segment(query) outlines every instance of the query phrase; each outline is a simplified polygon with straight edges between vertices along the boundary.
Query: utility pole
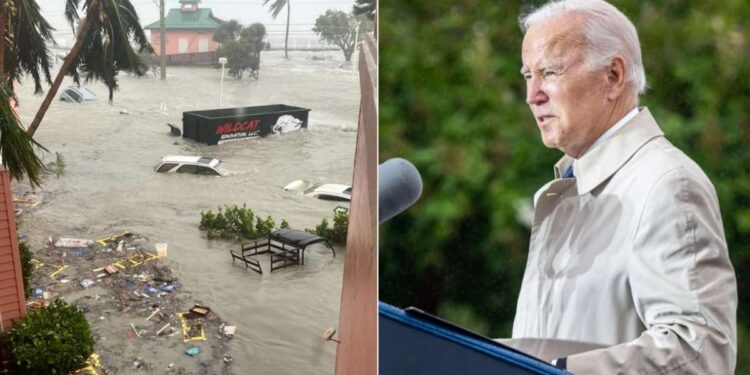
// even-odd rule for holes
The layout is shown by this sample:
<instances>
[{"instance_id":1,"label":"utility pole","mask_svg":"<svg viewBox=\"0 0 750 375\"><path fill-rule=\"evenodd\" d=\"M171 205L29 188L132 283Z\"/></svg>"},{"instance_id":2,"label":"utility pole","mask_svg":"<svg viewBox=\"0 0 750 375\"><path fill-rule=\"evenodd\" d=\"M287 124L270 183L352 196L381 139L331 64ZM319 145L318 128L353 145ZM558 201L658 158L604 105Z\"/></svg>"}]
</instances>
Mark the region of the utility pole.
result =
<instances>
[{"instance_id":1,"label":"utility pole","mask_svg":"<svg viewBox=\"0 0 750 375\"><path fill-rule=\"evenodd\" d=\"M357 20L357 24L355 34L353 52L350 58L352 61L352 73L354 74L356 71L357 66L356 62L358 61L357 49L358 43L359 29L361 22Z\"/></svg>"},{"instance_id":2,"label":"utility pole","mask_svg":"<svg viewBox=\"0 0 750 375\"><path fill-rule=\"evenodd\" d=\"M165 24L165 15L164 17L165 9L165 0L160 0L160 62L161 80L166 80L166 47Z\"/></svg>"},{"instance_id":3,"label":"utility pole","mask_svg":"<svg viewBox=\"0 0 750 375\"><path fill-rule=\"evenodd\" d=\"M219 99L219 108L222 108L223 87L224 73L225 69L225 65L228 61L226 57L221 57L219 58L219 62L222 66L221 75L220 94Z\"/></svg>"}]
</instances>

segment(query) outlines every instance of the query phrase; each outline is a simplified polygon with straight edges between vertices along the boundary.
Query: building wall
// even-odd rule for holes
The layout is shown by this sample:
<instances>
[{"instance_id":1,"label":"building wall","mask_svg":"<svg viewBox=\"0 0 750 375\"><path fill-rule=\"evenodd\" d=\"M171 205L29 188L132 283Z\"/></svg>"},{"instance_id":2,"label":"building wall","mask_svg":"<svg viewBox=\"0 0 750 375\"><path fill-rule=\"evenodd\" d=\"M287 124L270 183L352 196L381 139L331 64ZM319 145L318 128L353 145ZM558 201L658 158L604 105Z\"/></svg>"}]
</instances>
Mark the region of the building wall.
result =
<instances>
[{"instance_id":1,"label":"building wall","mask_svg":"<svg viewBox=\"0 0 750 375\"><path fill-rule=\"evenodd\" d=\"M208 50L204 52L215 52L219 45L213 39L213 30L205 31L183 30L166 30L166 54L169 55L179 54L179 40L184 39L187 44L187 51L183 53L196 53L201 52L199 49L200 39L205 38L208 42ZM157 56L160 55L160 31L154 28L151 32L151 43Z\"/></svg>"},{"instance_id":2,"label":"building wall","mask_svg":"<svg viewBox=\"0 0 750 375\"><path fill-rule=\"evenodd\" d=\"M9 173L4 170L0 170L0 313L2 317L2 324L3 330L7 330L14 321L26 316L26 302L24 296L23 285L14 211L13 207Z\"/></svg>"}]
</instances>

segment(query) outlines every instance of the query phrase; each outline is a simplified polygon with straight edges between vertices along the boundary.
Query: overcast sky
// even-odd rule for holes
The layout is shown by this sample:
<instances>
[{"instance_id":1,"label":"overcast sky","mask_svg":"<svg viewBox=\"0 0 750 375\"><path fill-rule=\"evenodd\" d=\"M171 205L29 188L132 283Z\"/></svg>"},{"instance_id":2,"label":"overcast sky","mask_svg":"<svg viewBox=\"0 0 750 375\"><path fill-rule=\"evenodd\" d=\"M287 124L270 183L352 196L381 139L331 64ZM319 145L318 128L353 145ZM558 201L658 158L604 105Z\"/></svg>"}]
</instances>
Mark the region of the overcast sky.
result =
<instances>
[{"instance_id":1,"label":"overcast sky","mask_svg":"<svg viewBox=\"0 0 750 375\"><path fill-rule=\"evenodd\" d=\"M215 17L225 20L235 19L244 25L259 22L265 24L269 41L283 40L286 20L286 10L282 10L277 19L273 19L269 12L269 6L263 6L263 0L202 0L198 8L211 8ZM297 38L300 43L307 43L307 40L317 40L318 38L311 30L314 26L315 20L328 9L341 10L350 13L355 0L290 0L291 4L290 37L290 48L292 44L292 38ZM55 37L59 44L72 46L73 35L63 16L64 8L64 0L37 0L43 15L56 29ZM158 0L130 0L136 9L143 26L159 20ZM165 0L166 13L171 8L179 8L179 0Z\"/></svg>"}]
</instances>

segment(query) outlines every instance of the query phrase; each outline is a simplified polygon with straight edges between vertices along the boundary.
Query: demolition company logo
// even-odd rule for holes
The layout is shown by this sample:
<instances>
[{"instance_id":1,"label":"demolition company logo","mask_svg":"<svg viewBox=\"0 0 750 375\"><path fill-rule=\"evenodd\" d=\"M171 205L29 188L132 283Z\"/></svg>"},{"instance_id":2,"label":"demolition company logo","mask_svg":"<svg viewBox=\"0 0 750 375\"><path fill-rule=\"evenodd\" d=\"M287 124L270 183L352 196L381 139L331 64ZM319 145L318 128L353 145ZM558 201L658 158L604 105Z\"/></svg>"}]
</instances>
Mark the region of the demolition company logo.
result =
<instances>
[{"instance_id":1,"label":"demolition company logo","mask_svg":"<svg viewBox=\"0 0 750 375\"><path fill-rule=\"evenodd\" d=\"M221 124L216 127L216 134L220 140L227 140L248 137L258 135L260 131L261 118L256 118L247 120L234 122L228 122Z\"/></svg>"}]
</instances>

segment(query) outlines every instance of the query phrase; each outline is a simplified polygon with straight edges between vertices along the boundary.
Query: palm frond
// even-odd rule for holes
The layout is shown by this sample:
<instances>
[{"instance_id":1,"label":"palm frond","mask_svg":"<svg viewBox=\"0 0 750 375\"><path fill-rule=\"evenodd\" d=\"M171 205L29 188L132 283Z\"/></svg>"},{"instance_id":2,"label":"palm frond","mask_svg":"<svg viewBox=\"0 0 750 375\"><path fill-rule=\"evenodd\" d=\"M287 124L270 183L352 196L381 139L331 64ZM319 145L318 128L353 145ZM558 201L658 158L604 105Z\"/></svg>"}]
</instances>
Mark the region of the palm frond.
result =
<instances>
[{"instance_id":1,"label":"palm frond","mask_svg":"<svg viewBox=\"0 0 750 375\"><path fill-rule=\"evenodd\" d=\"M290 0L274 0L270 8L272 17L275 19L278 15L285 7L288 4L286 3ZM268 4L271 0L264 0L263 3L264 6Z\"/></svg>"},{"instance_id":2,"label":"palm frond","mask_svg":"<svg viewBox=\"0 0 750 375\"><path fill-rule=\"evenodd\" d=\"M42 17L38 4L32 0L13 0L18 13L11 20L9 24L8 36L5 47L5 61L6 73L9 81L20 81L21 76L25 73L31 75L35 85L35 93L40 94L42 90L42 79L51 85L50 66L50 57L47 45L55 42L51 32L55 29Z\"/></svg>"},{"instance_id":3,"label":"palm frond","mask_svg":"<svg viewBox=\"0 0 750 375\"><path fill-rule=\"evenodd\" d=\"M15 112L11 106L10 100L12 96L11 91L4 86L0 85L0 154L2 157L2 163L8 170L13 178L19 180L27 176L32 186L40 186L41 175L46 169L43 163L34 151L35 146L45 151L47 150L39 144L30 136L26 132L22 127Z\"/></svg>"},{"instance_id":4,"label":"palm frond","mask_svg":"<svg viewBox=\"0 0 750 375\"><path fill-rule=\"evenodd\" d=\"M84 73L85 81L101 80L109 88L109 100L113 101L113 92L118 88L117 77L120 70L140 76L148 73L148 67L139 56L139 52L153 53L153 49L146 37L132 3L128 0L97 0L89 2L84 5L86 17L90 18L91 26L86 36L80 53L75 60L69 74L79 83L79 70ZM138 48L138 52L134 51L131 39Z\"/></svg>"},{"instance_id":5,"label":"palm frond","mask_svg":"<svg viewBox=\"0 0 750 375\"><path fill-rule=\"evenodd\" d=\"M76 23L80 20L77 10L79 5L79 0L66 0L65 8L64 13L65 18L68 22L75 36L75 28Z\"/></svg>"}]
</instances>

